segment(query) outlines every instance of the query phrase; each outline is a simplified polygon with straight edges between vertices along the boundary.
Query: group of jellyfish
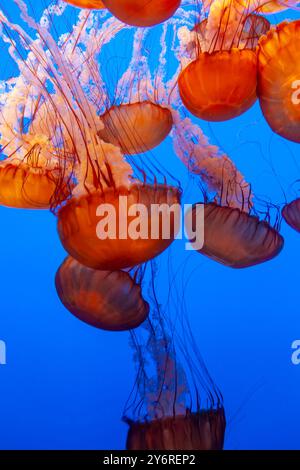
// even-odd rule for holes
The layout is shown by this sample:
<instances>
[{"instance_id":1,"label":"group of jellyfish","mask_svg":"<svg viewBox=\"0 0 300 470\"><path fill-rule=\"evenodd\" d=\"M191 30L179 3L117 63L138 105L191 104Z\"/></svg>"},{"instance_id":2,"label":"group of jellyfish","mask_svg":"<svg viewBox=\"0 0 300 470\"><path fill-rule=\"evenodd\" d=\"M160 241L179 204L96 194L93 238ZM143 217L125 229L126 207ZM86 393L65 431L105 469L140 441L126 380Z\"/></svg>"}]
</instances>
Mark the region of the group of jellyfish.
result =
<instances>
[{"instance_id":1,"label":"group of jellyfish","mask_svg":"<svg viewBox=\"0 0 300 470\"><path fill-rule=\"evenodd\" d=\"M208 140L195 120L226 121L243 114L258 100L264 117L273 131L288 140L300 143L300 105L293 103L294 83L300 76L300 21L283 22L272 28L267 16L298 5L295 0L56 0L45 8L38 22L29 11L30 1L14 0L27 29L11 20L3 7L0 11L1 38L19 71L17 76L0 83L0 204L7 207L27 209L50 209L57 218L58 234L68 256L57 271L55 282L58 295L64 306L77 318L97 328L112 331L129 331L137 365L137 379L124 413L128 428L127 449L203 450L223 448L226 423L222 396L209 374L200 356L185 312L179 313L177 324L163 309L157 298L153 281L157 270L156 259L176 238L175 226L168 241L160 235L155 239L101 239L96 235L97 207L102 203L111 203L119 216L119 196L124 195L133 203L172 205L181 201L182 191L175 177L169 185L170 174L151 157L154 149L168 137L172 139L174 152L200 185L204 207L204 244L198 253L231 268L246 268L272 259L282 250L284 241L279 232L279 224L272 226L268 217L260 219L255 208L255 197L249 184L230 158ZM125 69L116 71L107 46L126 33L126 48L132 52ZM282 216L291 227L300 232L300 198L282 207ZM58 35L56 24L64 18L68 31ZM159 39L150 43L153 26L160 28ZM76 21L70 25L68 19L72 8L76 14ZM171 74L168 64L171 54L174 66ZM196 210L195 205L191 210L192 219Z\"/></svg>"}]
</instances>

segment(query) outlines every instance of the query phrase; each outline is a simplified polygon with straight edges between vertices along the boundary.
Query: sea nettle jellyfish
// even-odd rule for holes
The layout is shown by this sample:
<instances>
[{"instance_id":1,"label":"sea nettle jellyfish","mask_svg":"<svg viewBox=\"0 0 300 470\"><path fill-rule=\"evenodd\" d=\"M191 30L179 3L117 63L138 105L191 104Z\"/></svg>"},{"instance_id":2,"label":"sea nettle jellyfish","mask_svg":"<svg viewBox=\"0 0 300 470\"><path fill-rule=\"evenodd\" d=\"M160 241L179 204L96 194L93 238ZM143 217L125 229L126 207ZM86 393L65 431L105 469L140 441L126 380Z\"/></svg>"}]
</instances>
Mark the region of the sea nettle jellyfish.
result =
<instances>
[{"instance_id":1,"label":"sea nettle jellyfish","mask_svg":"<svg viewBox=\"0 0 300 470\"><path fill-rule=\"evenodd\" d=\"M300 64L300 21L295 21L289 23L285 22L280 24L269 32L267 36L262 38L259 44L258 65L258 92L261 108L265 118L274 132L289 140L296 142L300 142Z\"/></svg>"},{"instance_id":2,"label":"sea nettle jellyfish","mask_svg":"<svg viewBox=\"0 0 300 470\"><path fill-rule=\"evenodd\" d=\"M99 136L106 142L110 142L121 148L124 153L132 155L146 152L158 146L167 136L171 130L173 122L171 113L168 108L163 107L150 101L139 102L119 105L111 107L100 117L104 125L104 129L99 132Z\"/></svg>"},{"instance_id":3,"label":"sea nettle jellyfish","mask_svg":"<svg viewBox=\"0 0 300 470\"><path fill-rule=\"evenodd\" d=\"M284 241L281 235L265 221L261 221L257 217L244 212L237 208L222 206L212 203L204 204L204 245L198 252L220 263L233 268L244 268L256 265L272 259L279 254L282 249ZM189 220L195 225L196 218L197 206L192 209ZM191 234L190 229L191 227L189 223L186 230Z\"/></svg>"},{"instance_id":4,"label":"sea nettle jellyfish","mask_svg":"<svg viewBox=\"0 0 300 470\"><path fill-rule=\"evenodd\" d=\"M101 9L105 8L104 4L103 4L102 0L64 0L65 2L77 7L88 9Z\"/></svg>"},{"instance_id":5,"label":"sea nettle jellyfish","mask_svg":"<svg viewBox=\"0 0 300 470\"><path fill-rule=\"evenodd\" d=\"M134 26L147 27L161 23L169 19L176 11L180 5L181 0L103 0L104 4L113 15L126 24Z\"/></svg>"},{"instance_id":6,"label":"sea nettle jellyfish","mask_svg":"<svg viewBox=\"0 0 300 470\"><path fill-rule=\"evenodd\" d=\"M127 186L111 187L102 192L95 188L93 192L88 193L84 192L78 196L74 196L58 211L58 232L63 245L69 254L85 265L96 269L113 270L134 266L156 257L172 243L178 231L178 209L180 202L180 193L178 189L165 185L147 185L137 183ZM163 220L171 209L171 216L167 224L167 234L164 233ZM165 209L161 212L153 212L151 207L159 208L161 206ZM175 213L171 208L175 206Z\"/></svg>"},{"instance_id":7,"label":"sea nettle jellyfish","mask_svg":"<svg viewBox=\"0 0 300 470\"><path fill-rule=\"evenodd\" d=\"M270 24L265 18L252 14L251 4L245 6L240 2L233 0L224 1L214 0L211 5L208 13L208 17L195 27L192 32L183 27L179 32L179 37L189 56L189 60L182 59L183 69L179 77L178 84L181 99L188 110L199 118L210 121L225 121L241 115L253 105L257 98L256 90L257 84L257 56L256 47L259 37L270 29Z\"/></svg>"},{"instance_id":8,"label":"sea nettle jellyfish","mask_svg":"<svg viewBox=\"0 0 300 470\"><path fill-rule=\"evenodd\" d=\"M147 39L150 33L145 30L139 30L135 32L134 36L132 57L127 69L117 81L115 88L111 89L112 84L103 82L100 95L103 100L103 110L100 115L104 128L98 133L102 140L113 144L119 147L125 155L133 155L144 154L154 149L169 135L173 125L172 111L169 102L170 91L174 86L174 77L165 83L164 78L164 65L166 60L165 55L167 51L165 44L167 31L167 26L165 26L161 38L161 50L158 60L159 65L153 73L148 65L147 48ZM109 76L107 82L112 81Z\"/></svg>"},{"instance_id":9,"label":"sea nettle jellyfish","mask_svg":"<svg viewBox=\"0 0 300 470\"><path fill-rule=\"evenodd\" d=\"M212 259L225 265L237 268L248 267L272 259L281 251L283 244L283 239L280 234L265 221L261 221L251 214L253 207L253 197L250 186L245 180L242 174L237 170L232 161L215 146L209 144L208 140L199 127L194 124L187 118L181 119L178 112L173 133L173 139L175 152L188 169L189 173L199 178L199 182L204 196L204 221L197 226L196 223L201 215L198 211L197 205L187 214L186 221L187 232L193 243L196 231L198 240L201 234L197 232L204 230L204 245L198 251Z\"/></svg>"},{"instance_id":10,"label":"sea nettle jellyfish","mask_svg":"<svg viewBox=\"0 0 300 470\"><path fill-rule=\"evenodd\" d=\"M300 199L298 198L287 204L285 205L282 211L282 215L285 220L292 228L298 232L300 232Z\"/></svg>"},{"instance_id":11,"label":"sea nettle jellyfish","mask_svg":"<svg viewBox=\"0 0 300 470\"><path fill-rule=\"evenodd\" d=\"M33 209L49 209L52 203L55 199L56 191L60 188L59 196L61 200L67 198L70 193L70 188L68 182L61 181L61 176L60 169L54 167L50 164L46 164L33 156L30 155L22 160L15 158L10 158L0 162L0 205L14 208Z\"/></svg>"},{"instance_id":12,"label":"sea nettle jellyfish","mask_svg":"<svg viewBox=\"0 0 300 470\"><path fill-rule=\"evenodd\" d=\"M0 143L4 159L0 161L0 204L8 207L30 209L49 209L56 199L61 201L69 197L72 187L71 166L68 158L62 159L62 149L58 148L58 131L59 125L52 107L48 107L42 97L37 93L35 88L27 83L22 75L5 84L0 100Z\"/></svg>"},{"instance_id":13,"label":"sea nettle jellyfish","mask_svg":"<svg viewBox=\"0 0 300 470\"><path fill-rule=\"evenodd\" d=\"M226 423L224 410L221 395L210 376L200 356L191 333L191 328L185 315L180 314L177 318L177 330L173 325L169 314L165 315L154 309L147 321L143 324L143 328L131 334L133 351L138 371L136 384L125 408L124 418L129 426L126 445L127 450L219 450L223 448ZM181 304L178 294L178 305Z\"/></svg>"},{"instance_id":14,"label":"sea nettle jellyfish","mask_svg":"<svg viewBox=\"0 0 300 470\"><path fill-rule=\"evenodd\" d=\"M147 317L149 312L149 306L142 296L140 287L131 276L127 272L119 271L106 271L94 270L82 265L69 256L60 267L56 275L56 289L59 297L64 306L76 317L84 322L100 329L112 331L124 331L138 327Z\"/></svg>"}]
</instances>

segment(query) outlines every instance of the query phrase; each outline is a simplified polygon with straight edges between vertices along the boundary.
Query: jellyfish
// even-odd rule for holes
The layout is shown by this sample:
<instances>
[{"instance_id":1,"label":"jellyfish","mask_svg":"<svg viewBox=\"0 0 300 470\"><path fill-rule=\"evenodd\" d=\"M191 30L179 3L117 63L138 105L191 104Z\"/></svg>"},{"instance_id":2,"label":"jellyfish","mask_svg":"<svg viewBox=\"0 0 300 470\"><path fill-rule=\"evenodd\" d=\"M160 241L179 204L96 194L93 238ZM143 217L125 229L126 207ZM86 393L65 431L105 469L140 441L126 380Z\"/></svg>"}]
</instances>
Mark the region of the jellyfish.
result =
<instances>
[{"instance_id":1,"label":"jellyfish","mask_svg":"<svg viewBox=\"0 0 300 470\"><path fill-rule=\"evenodd\" d=\"M288 140L299 143L300 141L300 107L299 92L300 84L299 80L300 72L300 49L299 44L300 21L294 21L292 22L283 22L273 29L259 42L258 65L258 92L260 105L264 116L269 125L273 131Z\"/></svg>"},{"instance_id":2,"label":"jellyfish","mask_svg":"<svg viewBox=\"0 0 300 470\"><path fill-rule=\"evenodd\" d=\"M58 211L58 231L62 244L69 254L81 263L94 269L113 270L135 266L155 257L165 250L173 241L179 229L177 213L180 206L180 191L174 187L166 185L155 185L134 184L127 187L110 187L102 193L98 190L91 193L73 197ZM170 214L168 225L168 235L164 234L162 223L162 213ZM167 211L159 213L152 211L151 207L158 208L162 207ZM137 227L137 231L130 232L132 227ZM100 210L102 219L98 216Z\"/></svg>"},{"instance_id":3,"label":"jellyfish","mask_svg":"<svg viewBox=\"0 0 300 470\"><path fill-rule=\"evenodd\" d=\"M181 0L103 0L105 7L116 17L123 22L132 26L149 27L163 22L169 19L176 11L180 7Z\"/></svg>"},{"instance_id":4,"label":"jellyfish","mask_svg":"<svg viewBox=\"0 0 300 470\"><path fill-rule=\"evenodd\" d=\"M123 331L132 329L138 327L147 318L149 311L149 306L142 296L140 287L130 275L129 273L122 271L108 271L94 270L82 265L72 258L68 256L57 271L55 282L58 295L64 306L76 317L88 324L101 329L111 331Z\"/></svg>"},{"instance_id":5,"label":"jellyfish","mask_svg":"<svg viewBox=\"0 0 300 470\"><path fill-rule=\"evenodd\" d=\"M226 266L234 268L244 268L256 265L272 259L278 255L282 249L284 241L282 236L268 222L260 220L258 217L246 213L237 208L222 206L212 203L204 204L204 245L198 252ZM195 222L197 208L197 204L192 210L190 217ZM191 230L188 223L187 231Z\"/></svg>"},{"instance_id":6,"label":"jellyfish","mask_svg":"<svg viewBox=\"0 0 300 470\"><path fill-rule=\"evenodd\" d=\"M67 181L62 185L60 171L54 167L43 165L37 158L36 162L32 156L28 156L23 162L18 159L10 158L0 162L0 205L14 208L33 209L49 209L54 199L58 187L60 187L60 198L65 199L70 195L70 187Z\"/></svg>"},{"instance_id":7,"label":"jellyfish","mask_svg":"<svg viewBox=\"0 0 300 470\"><path fill-rule=\"evenodd\" d=\"M257 98L256 90L257 84L257 56L256 47L259 37L270 28L270 24L265 18L252 14L251 4L246 6L234 0L222 1L216 0L211 3L207 18L195 26L192 32L183 28L179 32L181 41L185 46L190 57L188 61L183 56L182 60L183 68L179 76L178 83L180 95L184 105L191 113L199 118L210 121L225 121L237 117L249 109L255 102Z\"/></svg>"},{"instance_id":8,"label":"jellyfish","mask_svg":"<svg viewBox=\"0 0 300 470\"><path fill-rule=\"evenodd\" d=\"M298 198L285 205L282 211L282 215L284 219L287 223L289 225L295 230L300 233L300 199Z\"/></svg>"},{"instance_id":9,"label":"jellyfish","mask_svg":"<svg viewBox=\"0 0 300 470\"><path fill-rule=\"evenodd\" d=\"M8 83L2 84L2 92L0 100L0 143L2 150L2 158L0 162L0 204L8 207L30 209L49 209L56 198L63 200L69 196L72 187L71 166L67 158L62 162L58 141L59 127L53 108L45 102L35 88L28 83L22 73L19 77L10 79Z\"/></svg>"},{"instance_id":10,"label":"jellyfish","mask_svg":"<svg viewBox=\"0 0 300 470\"><path fill-rule=\"evenodd\" d=\"M104 4L103 4L102 0L64 0L65 2L75 6L77 7L89 9L101 9L105 8Z\"/></svg>"},{"instance_id":11,"label":"jellyfish","mask_svg":"<svg viewBox=\"0 0 300 470\"><path fill-rule=\"evenodd\" d=\"M153 301L154 287L148 293L151 304L151 313L141 329L131 333L131 343L134 353L134 358L137 368L137 376L134 388L125 407L124 418L129 427L126 444L127 450L219 450L223 449L226 422L222 396L209 374L193 337L190 322L181 307L180 294L176 295L178 309L175 313L177 319L175 324L171 312L166 310L160 303ZM151 276L155 276L151 269Z\"/></svg>"},{"instance_id":12,"label":"jellyfish","mask_svg":"<svg viewBox=\"0 0 300 470\"><path fill-rule=\"evenodd\" d=\"M259 13L268 14L272 14L276 13L281 12L284 10L295 7L299 3L298 0L270 0L268 1L264 0L263 2L259 1L258 2L259 5L257 9Z\"/></svg>"},{"instance_id":13,"label":"jellyfish","mask_svg":"<svg viewBox=\"0 0 300 470\"><path fill-rule=\"evenodd\" d=\"M158 58L158 65L154 71L149 67L147 49L147 40L150 41L148 30L137 30L134 35L133 42L133 51L131 59L126 70L119 78L114 88L103 79L101 92L102 100L104 104L100 117L104 127L99 133L100 138L119 147L125 155L133 155L146 154L163 142L170 133L173 125L172 111L169 101L169 96L174 84L177 73L168 81L164 81L166 54L166 37L168 30L168 26L164 24L160 42L160 52Z\"/></svg>"},{"instance_id":14,"label":"jellyfish","mask_svg":"<svg viewBox=\"0 0 300 470\"><path fill-rule=\"evenodd\" d=\"M177 415L163 418L143 423L129 421L129 429L126 446L127 450L222 450L224 443L225 418L223 409L211 410L204 412L199 412L189 413L188 411L183 415Z\"/></svg>"},{"instance_id":15,"label":"jellyfish","mask_svg":"<svg viewBox=\"0 0 300 470\"><path fill-rule=\"evenodd\" d=\"M193 243L195 229L202 230L204 226L204 246L197 251L225 265L237 268L248 267L271 259L278 255L283 246L283 237L266 221L259 220L254 213L254 197L251 187L229 158L217 146L211 145L201 129L188 118L182 118L178 112L173 133L173 142L175 151L179 158L186 166L190 174L199 179L204 201L204 224L197 228L195 224L199 213L197 203L186 216L186 229L189 237ZM198 233L197 240L201 239Z\"/></svg>"},{"instance_id":16,"label":"jellyfish","mask_svg":"<svg viewBox=\"0 0 300 470\"><path fill-rule=\"evenodd\" d=\"M171 130L173 124L172 115L168 108L163 107L150 101L144 101L140 102L123 104L109 108L101 117L104 127L99 133L102 140L109 142L121 148L124 154L137 154L146 152L156 147L167 137Z\"/></svg>"}]
</instances>

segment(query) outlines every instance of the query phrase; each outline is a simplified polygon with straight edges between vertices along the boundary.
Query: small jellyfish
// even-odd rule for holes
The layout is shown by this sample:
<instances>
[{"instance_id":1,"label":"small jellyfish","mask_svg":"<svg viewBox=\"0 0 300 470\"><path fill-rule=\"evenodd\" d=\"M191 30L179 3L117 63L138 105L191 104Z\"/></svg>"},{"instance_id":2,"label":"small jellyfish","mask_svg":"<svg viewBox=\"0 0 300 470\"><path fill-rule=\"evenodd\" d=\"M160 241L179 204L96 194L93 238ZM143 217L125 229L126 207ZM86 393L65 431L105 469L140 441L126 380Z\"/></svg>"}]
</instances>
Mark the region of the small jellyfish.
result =
<instances>
[{"instance_id":1,"label":"small jellyfish","mask_svg":"<svg viewBox=\"0 0 300 470\"><path fill-rule=\"evenodd\" d=\"M149 311L149 306L142 296L140 287L127 272L119 271L104 271L94 270L82 265L72 258L68 256L59 269L56 275L56 289L59 297L64 306L75 316L84 322L100 329L112 331L124 331L138 327L147 318Z\"/></svg>"},{"instance_id":2,"label":"small jellyfish","mask_svg":"<svg viewBox=\"0 0 300 470\"><path fill-rule=\"evenodd\" d=\"M283 137L294 142L300 143L300 43L299 39L300 31L300 21L294 21L292 22L283 22L273 29L264 37L259 41L258 64L258 93L260 105L264 116L273 131Z\"/></svg>"},{"instance_id":3,"label":"small jellyfish","mask_svg":"<svg viewBox=\"0 0 300 470\"><path fill-rule=\"evenodd\" d=\"M149 65L148 49L147 42L150 34L149 30L137 29L134 34L133 41L133 49L130 61L125 71L121 76L117 75L117 83L112 85L111 78L99 80L102 100L104 104L100 117L103 126L98 135L104 141L118 146L125 155L139 155L147 153L162 143L171 132L173 124L172 109L169 102L169 97L174 85L172 78L169 83L165 78L166 48L165 44L167 31L167 25L163 25L157 60L158 65L154 68Z\"/></svg>"},{"instance_id":4,"label":"small jellyfish","mask_svg":"<svg viewBox=\"0 0 300 470\"><path fill-rule=\"evenodd\" d=\"M283 247L284 241L281 235L265 221L260 221L257 217L244 212L237 208L222 206L212 203L204 204L204 245L198 252L224 265L234 268L244 268L256 265L272 259L279 254ZM195 226L195 221L197 205L192 208L191 218L187 219ZM192 225L189 223L186 227L192 241L191 229Z\"/></svg>"},{"instance_id":5,"label":"small jellyfish","mask_svg":"<svg viewBox=\"0 0 300 470\"><path fill-rule=\"evenodd\" d=\"M80 8L93 9L101 9L105 8L104 4L103 4L102 0L64 0L65 2Z\"/></svg>"},{"instance_id":6,"label":"small jellyfish","mask_svg":"<svg viewBox=\"0 0 300 470\"><path fill-rule=\"evenodd\" d=\"M292 228L298 232L300 232L300 198L298 198L287 204L285 205L282 211L282 215L285 220Z\"/></svg>"},{"instance_id":7,"label":"small jellyfish","mask_svg":"<svg viewBox=\"0 0 300 470\"><path fill-rule=\"evenodd\" d=\"M127 450L219 450L223 449L226 424L224 408L221 394L211 377L198 350L186 312L181 311L182 294L179 288L173 300L178 306L175 324L171 312L167 309L162 311L155 292L155 273L151 269L151 277L152 289L147 290L151 307L151 314L141 328L131 333L131 342L137 369L137 376L134 388L127 402L124 412L124 420L129 426L126 445Z\"/></svg>"},{"instance_id":8,"label":"small jellyfish","mask_svg":"<svg viewBox=\"0 0 300 470\"><path fill-rule=\"evenodd\" d=\"M14 208L33 209L50 209L59 188L59 196L60 200L66 199L70 193L70 187L67 181L61 181L61 175L58 168L51 168L51 165L44 166L37 161L33 163L30 159L22 161L16 158L10 158L0 162L0 205Z\"/></svg>"},{"instance_id":9,"label":"small jellyfish","mask_svg":"<svg viewBox=\"0 0 300 470\"><path fill-rule=\"evenodd\" d=\"M180 203L180 191L175 187L163 185L134 184L128 187L112 187L103 192L99 191L83 194L78 197L74 196L58 211L58 232L62 243L68 253L84 265L97 269L112 270L121 269L138 265L155 257L165 250L173 241L178 231L177 215L172 211L172 207L178 208ZM165 237L163 228L162 215L158 212L153 215L152 208L158 208L162 206L171 210L168 225L169 233ZM130 233L133 227L135 234ZM104 212L99 213L103 208Z\"/></svg>"},{"instance_id":10,"label":"small jellyfish","mask_svg":"<svg viewBox=\"0 0 300 470\"><path fill-rule=\"evenodd\" d=\"M104 4L113 15L126 24L134 26L147 27L161 23L169 19L176 11L180 7L181 0L103 0Z\"/></svg>"},{"instance_id":11,"label":"small jellyfish","mask_svg":"<svg viewBox=\"0 0 300 470\"><path fill-rule=\"evenodd\" d=\"M111 143L119 147L125 155L131 155L144 153L156 147L167 137L171 130L173 123L171 111L167 108L155 103L148 101L133 103L123 104L109 108L101 117L104 128L100 130L98 135L103 141Z\"/></svg>"},{"instance_id":12,"label":"small jellyfish","mask_svg":"<svg viewBox=\"0 0 300 470\"><path fill-rule=\"evenodd\" d=\"M256 90L257 84L257 56L256 47L259 37L270 29L270 24L265 18L250 14L248 7L235 8L235 2L221 2L215 1L212 5L207 19L197 25L190 34L191 42L187 49L191 53L194 48L193 60L180 72L178 82L179 92L184 105L192 114L202 119L210 121L224 121L237 117L249 109L255 102L257 98Z\"/></svg>"}]
</instances>

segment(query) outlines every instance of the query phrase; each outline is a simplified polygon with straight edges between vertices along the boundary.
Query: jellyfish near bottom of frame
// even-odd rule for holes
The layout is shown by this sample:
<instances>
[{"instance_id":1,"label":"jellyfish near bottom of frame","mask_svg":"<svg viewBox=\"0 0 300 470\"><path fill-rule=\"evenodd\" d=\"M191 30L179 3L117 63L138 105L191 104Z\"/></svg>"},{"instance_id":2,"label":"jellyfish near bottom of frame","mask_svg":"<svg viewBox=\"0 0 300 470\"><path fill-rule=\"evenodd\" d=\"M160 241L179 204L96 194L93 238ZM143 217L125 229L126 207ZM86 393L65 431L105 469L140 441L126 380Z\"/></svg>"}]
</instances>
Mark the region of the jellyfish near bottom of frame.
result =
<instances>
[{"instance_id":1,"label":"jellyfish near bottom of frame","mask_svg":"<svg viewBox=\"0 0 300 470\"><path fill-rule=\"evenodd\" d=\"M138 372L136 382L124 412L124 420L129 426L126 445L127 450L223 450L226 423L225 413L221 394L211 378L196 347L186 315L182 315L182 324L183 330L177 334L166 318L158 311L152 313L141 329L131 332L132 345Z\"/></svg>"}]
</instances>

